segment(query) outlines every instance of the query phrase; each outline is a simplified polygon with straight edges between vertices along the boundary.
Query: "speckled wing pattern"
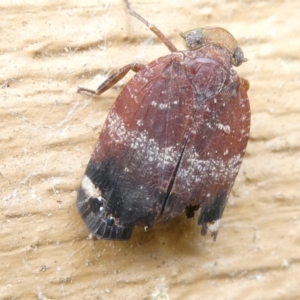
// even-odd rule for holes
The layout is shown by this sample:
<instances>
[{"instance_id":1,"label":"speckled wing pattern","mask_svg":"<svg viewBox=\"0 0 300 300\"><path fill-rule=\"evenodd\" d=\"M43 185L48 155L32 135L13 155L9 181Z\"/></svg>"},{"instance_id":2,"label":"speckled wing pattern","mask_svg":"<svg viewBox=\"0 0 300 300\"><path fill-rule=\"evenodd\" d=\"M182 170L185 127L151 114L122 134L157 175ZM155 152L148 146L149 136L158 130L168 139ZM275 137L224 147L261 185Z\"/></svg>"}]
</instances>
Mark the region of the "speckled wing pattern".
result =
<instances>
[{"instance_id":1,"label":"speckled wing pattern","mask_svg":"<svg viewBox=\"0 0 300 300\"><path fill-rule=\"evenodd\" d=\"M100 238L124 240L130 238L133 227L137 224L144 224L150 228L161 217L166 222L186 209L190 217L197 208L202 207L199 223L202 227L202 235L209 229L215 236L218 229L217 223L220 219L230 191L240 166L248 138L250 117L248 100L243 82L232 69L227 51L220 46L211 44L194 51L176 52L156 60L137 73L121 92L109 114L87 168L78 193L78 209L92 234Z\"/></svg>"}]
</instances>

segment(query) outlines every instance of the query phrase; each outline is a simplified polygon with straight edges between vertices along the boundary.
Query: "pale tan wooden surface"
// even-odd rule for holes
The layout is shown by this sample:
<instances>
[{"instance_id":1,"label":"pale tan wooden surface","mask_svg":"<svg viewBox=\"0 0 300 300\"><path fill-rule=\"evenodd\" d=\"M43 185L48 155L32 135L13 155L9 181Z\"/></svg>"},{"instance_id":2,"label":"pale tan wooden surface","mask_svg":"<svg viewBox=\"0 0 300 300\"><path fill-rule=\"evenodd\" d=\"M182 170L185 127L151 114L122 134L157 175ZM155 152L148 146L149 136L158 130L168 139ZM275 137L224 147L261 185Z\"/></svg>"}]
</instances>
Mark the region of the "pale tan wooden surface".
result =
<instances>
[{"instance_id":1,"label":"pale tan wooden surface","mask_svg":"<svg viewBox=\"0 0 300 300\"><path fill-rule=\"evenodd\" d=\"M97 99L76 94L77 85L96 88L107 73L130 62L148 62L169 52L146 28L128 14L122 0L106 1L15 1L1 0L0 5L0 28L1 32L0 59L0 124L1 128L0 179L1 234L0 239L0 299L163 299L163 293L171 299L300 299L300 50L300 1L200 1L132 1L132 7L146 18L156 24L180 49L185 48L177 32L200 26L214 25L226 28L237 38L249 61L238 69L239 74L250 81L251 87L249 94L253 113L251 135L247 154L225 213L216 244L210 237L202 238L195 220L187 220L183 215L164 227L156 227L146 234L141 227L135 230L131 240L127 242L95 241L88 239L88 233L77 212L76 203L76 191L108 111L126 79ZM154 298L156 292L162 298Z\"/></svg>"}]
</instances>

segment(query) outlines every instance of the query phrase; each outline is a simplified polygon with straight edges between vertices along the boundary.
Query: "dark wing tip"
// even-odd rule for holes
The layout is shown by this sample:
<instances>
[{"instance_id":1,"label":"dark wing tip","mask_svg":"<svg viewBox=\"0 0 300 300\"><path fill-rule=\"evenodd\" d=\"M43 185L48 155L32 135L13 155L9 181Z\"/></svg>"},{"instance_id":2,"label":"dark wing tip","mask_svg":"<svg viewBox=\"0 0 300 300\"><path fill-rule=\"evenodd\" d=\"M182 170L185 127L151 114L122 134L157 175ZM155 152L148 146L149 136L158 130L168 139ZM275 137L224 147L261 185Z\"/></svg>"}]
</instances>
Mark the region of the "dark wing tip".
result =
<instances>
[{"instance_id":1,"label":"dark wing tip","mask_svg":"<svg viewBox=\"0 0 300 300\"><path fill-rule=\"evenodd\" d=\"M200 223L200 225L202 225L201 231L201 235L204 236L208 233L206 232L209 231L211 235L212 236L214 241L216 241L220 224L221 219L220 219L210 222Z\"/></svg>"},{"instance_id":2,"label":"dark wing tip","mask_svg":"<svg viewBox=\"0 0 300 300\"><path fill-rule=\"evenodd\" d=\"M201 213L198 220L198 225L202 225L201 233L202 237L206 235L207 231L209 231L215 242L217 237L223 212L227 201L228 195L227 193L220 193L218 196L213 199L208 200L203 206L201 210Z\"/></svg>"},{"instance_id":3,"label":"dark wing tip","mask_svg":"<svg viewBox=\"0 0 300 300\"><path fill-rule=\"evenodd\" d=\"M93 235L100 239L115 240L126 240L130 239L133 229L134 228L122 226L117 224L113 224L113 225L109 224L109 221L101 219L101 221L100 225L95 228L95 230L91 229L90 228L88 224L87 225ZM90 225L94 226L94 223Z\"/></svg>"},{"instance_id":4,"label":"dark wing tip","mask_svg":"<svg viewBox=\"0 0 300 300\"><path fill-rule=\"evenodd\" d=\"M101 191L97 189L91 180L86 176L82 179L82 182L78 191L77 200L77 204L78 210L82 218L85 222L88 229L90 233L100 239L117 240L128 240L131 236L133 230L133 226L127 226L120 224L118 224L118 220L111 215L107 215L106 202L101 196Z\"/></svg>"}]
</instances>

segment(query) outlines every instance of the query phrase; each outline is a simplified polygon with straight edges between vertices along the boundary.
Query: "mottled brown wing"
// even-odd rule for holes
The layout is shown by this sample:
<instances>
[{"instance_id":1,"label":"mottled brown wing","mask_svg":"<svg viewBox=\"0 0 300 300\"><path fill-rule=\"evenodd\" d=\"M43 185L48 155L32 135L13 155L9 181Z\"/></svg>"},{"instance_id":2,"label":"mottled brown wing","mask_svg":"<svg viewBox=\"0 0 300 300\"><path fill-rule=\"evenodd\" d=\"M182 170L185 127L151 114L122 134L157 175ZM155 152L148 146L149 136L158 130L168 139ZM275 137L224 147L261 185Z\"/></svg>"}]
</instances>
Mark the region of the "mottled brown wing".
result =
<instances>
[{"instance_id":1,"label":"mottled brown wing","mask_svg":"<svg viewBox=\"0 0 300 300\"><path fill-rule=\"evenodd\" d=\"M205 58L208 58L195 73L193 81L194 85L202 89L196 88L197 99L199 99L199 108L191 128L171 192L164 208L164 220L167 221L180 213L187 207L187 214L193 215L194 210L201 206L201 212L198 223L202 225L202 235L206 234L208 228L216 238L221 217L233 184L238 173L246 147L249 135L250 125L250 109L247 95L248 83L244 80L239 78L230 65L228 56L215 45L210 45L206 50ZM208 91L210 86L220 87L220 91L203 99L203 90ZM185 62L186 74L192 68ZM195 52L190 54L194 56Z\"/></svg>"},{"instance_id":2,"label":"mottled brown wing","mask_svg":"<svg viewBox=\"0 0 300 300\"><path fill-rule=\"evenodd\" d=\"M172 176L175 172L187 139L187 135L192 125L196 110L196 102L193 85L181 64L184 58L183 53L175 53L159 59L147 65L145 69L137 73L120 94L110 112L105 123L94 152L88 165L78 195L78 208L90 231L95 235L101 238L114 239L129 239L134 225L141 223L151 227L162 211L172 185Z\"/></svg>"}]
</instances>

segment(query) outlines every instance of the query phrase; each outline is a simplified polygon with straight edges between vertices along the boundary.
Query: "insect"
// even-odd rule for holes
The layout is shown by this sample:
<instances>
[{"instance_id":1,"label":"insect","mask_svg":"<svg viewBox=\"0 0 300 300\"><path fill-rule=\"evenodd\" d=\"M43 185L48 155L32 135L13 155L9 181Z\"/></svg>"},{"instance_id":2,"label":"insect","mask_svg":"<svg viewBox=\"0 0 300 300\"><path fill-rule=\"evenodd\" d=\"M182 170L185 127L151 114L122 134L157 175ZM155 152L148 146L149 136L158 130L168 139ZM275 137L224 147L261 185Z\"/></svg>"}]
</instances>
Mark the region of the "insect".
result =
<instances>
[{"instance_id":1,"label":"insect","mask_svg":"<svg viewBox=\"0 0 300 300\"><path fill-rule=\"evenodd\" d=\"M146 65L135 63L128 64L111 76L94 91L84 88L79 88L79 92L99 95L108 89L125 76L130 69L137 73L122 90L110 111L87 167L78 192L77 204L79 212L91 233L98 238L117 240L126 240L130 238L135 225L142 224L149 228L159 221L165 223L185 211L187 217L193 217L196 210L201 209L198 224L202 226L201 234L206 236L207 230L216 239L223 211L242 162L248 140L250 125L250 110L247 92L249 85L247 81L239 77L232 66L239 66L246 60L241 49L231 34L226 29L211 27L194 29L181 34L190 50L179 51L165 35L154 25L132 10L127 0L124 0L130 14L146 25L166 46L172 53L159 58Z\"/></svg>"}]
</instances>

